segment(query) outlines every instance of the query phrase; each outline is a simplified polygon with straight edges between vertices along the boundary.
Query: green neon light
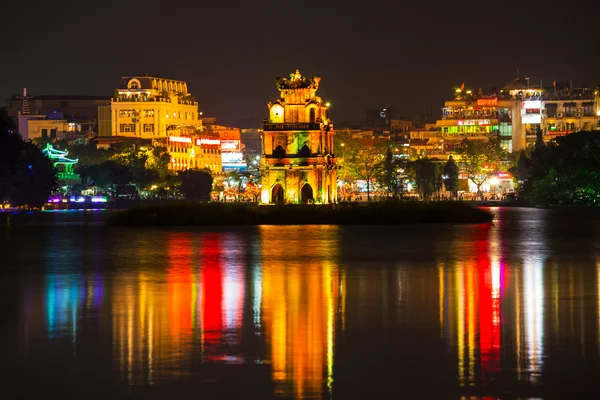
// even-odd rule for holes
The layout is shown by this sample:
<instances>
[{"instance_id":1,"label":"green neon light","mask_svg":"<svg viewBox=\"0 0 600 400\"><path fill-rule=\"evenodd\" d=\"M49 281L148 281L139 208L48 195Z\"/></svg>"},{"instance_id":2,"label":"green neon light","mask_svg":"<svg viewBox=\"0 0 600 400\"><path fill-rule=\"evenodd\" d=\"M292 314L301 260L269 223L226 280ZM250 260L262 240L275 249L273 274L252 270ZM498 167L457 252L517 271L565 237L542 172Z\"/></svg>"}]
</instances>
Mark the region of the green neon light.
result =
<instances>
[{"instance_id":1,"label":"green neon light","mask_svg":"<svg viewBox=\"0 0 600 400\"><path fill-rule=\"evenodd\" d=\"M77 163L79 159L71 159L67 158L68 151L64 151L56 149L50 144L48 143L42 151L42 153L48 157L53 163L53 166L56 170L58 165L64 166L64 171L58 171L58 176L61 178L71 177L75 179L79 179L79 176L73 172L73 165Z\"/></svg>"}]
</instances>

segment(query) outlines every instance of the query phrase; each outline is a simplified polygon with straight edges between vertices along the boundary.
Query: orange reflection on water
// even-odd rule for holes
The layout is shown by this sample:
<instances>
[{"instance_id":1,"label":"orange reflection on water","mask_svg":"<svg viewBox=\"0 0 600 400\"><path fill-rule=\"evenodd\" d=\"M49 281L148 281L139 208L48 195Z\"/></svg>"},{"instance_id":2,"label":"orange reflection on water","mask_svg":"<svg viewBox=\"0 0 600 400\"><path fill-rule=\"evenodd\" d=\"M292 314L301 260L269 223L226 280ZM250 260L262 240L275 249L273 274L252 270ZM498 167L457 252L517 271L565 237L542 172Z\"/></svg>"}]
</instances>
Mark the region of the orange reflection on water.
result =
<instances>
[{"instance_id":1,"label":"orange reflection on water","mask_svg":"<svg viewBox=\"0 0 600 400\"><path fill-rule=\"evenodd\" d=\"M166 245L167 264L163 266L157 265L141 265L137 274L123 274L115 278L112 289L114 353L119 362L121 372L129 383L142 380L152 383L157 380L167 378L168 368L164 367L174 362L178 363L190 358L191 337L194 327L195 308L197 308L196 281L193 270L194 264L192 242L184 234L168 234Z\"/></svg>"},{"instance_id":2,"label":"orange reflection on water","mask_svg":"<svg viewBox=\"0 0 600 400\"><path fill-rule=\"evenodd\" d=\"M473 235L471 241L472 253L450 271L440 265L438 269L440 319L442 331L447 340L456 342L458 382L461 386L472 385L476 382L479 374L483 375L500 370L501 328L501 300L504 282L504 269L498 257L498 244L490 245L490 225L481 225L470 231Z\"/></svg>"},{"instance_id":3,"label":"orange reflection on water","mask_svg":"<svg viewBox=\"0 0 600 400\"><path fill-rule=\"evenodd\" d=\"M338 227L286 227L264 226L261 229L263 257L272 261L263 267L262 308L262 317L273 370L273 379L276 385L275 394L294 394L297 398L321 396L325 387L331 388L333 380L333 356L335 337L335 317L344 288L344 280L330 260L336 256L338 251L337 242ZM306 261L300 264L304 255ZM291 237L302 238L295 240Z\"/></svg>"}]
</instances>

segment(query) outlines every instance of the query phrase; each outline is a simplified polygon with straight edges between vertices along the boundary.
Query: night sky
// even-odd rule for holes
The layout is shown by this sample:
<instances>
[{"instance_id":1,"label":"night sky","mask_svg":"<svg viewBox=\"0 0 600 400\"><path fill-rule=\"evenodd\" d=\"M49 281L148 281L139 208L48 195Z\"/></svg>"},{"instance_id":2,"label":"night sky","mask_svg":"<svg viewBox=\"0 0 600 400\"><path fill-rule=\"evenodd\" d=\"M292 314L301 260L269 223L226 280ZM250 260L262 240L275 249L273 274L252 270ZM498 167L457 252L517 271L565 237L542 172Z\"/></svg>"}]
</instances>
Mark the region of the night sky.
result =
<instances>
[{"instance_id":1,"label":"night sky","mask_svg":"<svg viewBox=\"0 0 600 400\"><path fill-rule=\"evenodd\" d=\"M0 31L3 42L0 66L0 98L5 99L27 87L29 94L76 94L111 95L123 76L147 73L186 81L205 116L215 116L222 124L240 124L243 119L253 119L257 125L267 116L266 103L277 98L274 76L287 76L298 68L303 75L322 77L320 95L332 103L331 116L338 122L363 119L367 110L385 104L396 109L396 115L437 114L444 101L452 94L451 87L465 82L467 87L487 89L491 86L501 86L514 78L517 69L533 83L572 80L575 87L600 85L599 49L597 29L598 3L591 1L562 3L558 8L548 1L502 2L460 1L431 2L427 1L235 1L161 0L85 1L12 1L0 5Z\"/></svg>"}]
</instances>

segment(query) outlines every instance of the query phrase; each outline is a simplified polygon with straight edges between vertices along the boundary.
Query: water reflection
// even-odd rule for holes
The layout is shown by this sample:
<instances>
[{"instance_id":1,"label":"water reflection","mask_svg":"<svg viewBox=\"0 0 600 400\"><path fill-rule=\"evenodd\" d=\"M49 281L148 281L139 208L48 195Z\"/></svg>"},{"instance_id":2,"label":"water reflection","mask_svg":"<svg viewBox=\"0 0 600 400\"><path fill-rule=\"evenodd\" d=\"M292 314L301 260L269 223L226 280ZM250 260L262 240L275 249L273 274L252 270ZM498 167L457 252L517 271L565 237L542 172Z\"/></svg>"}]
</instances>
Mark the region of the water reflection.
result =
<instances>
[{"instance_id":1,"label":"water reflection","mask_svg":"<svg viewBox=\"0 0 600 400\"><path fill-rule=\"evenodd\" d=\"M262 256L267 259L277 259L282 255L284 260L265 265L263 269L262 308L266 337L270 349L268 357L272 360L273 379L276 384L276 394L294 393L298 398L322 396L324 376L327 389L331 391L333 380L333 358L336 324L337 320L343 321L344 313L338 311L341 296L344 291L344 279L338 268L334 263L337 258L338 246L338 227L275 227L267 226L261 228L262 244Z\"/></svg>"},{"instance_id":2,"label":"water reflection","mask_svg":"<svg viewBox=\"0 0 600 400\"><path fill-rule=\"evenodd\" d=\"M19 380L62 379L65 385L77 385L72 371L93 370L107 382L105 394L139 391L146 387L191 384L200 395L213 387L255 393L257 386L278 397L313 398L362 398L382 396L401 387L420 389L412 394L431 397L490 395L524 397L552 394L568 381L571 392L597 385L594 371L600 367L600 251L592 243L600 230L594 221L585 226L587 234L573 243L569 237L582 227L526 210L516 214L501 215L493 225L417 227L402 232L394 228L286 227L269 226L232 232L162 231L109 231L86 227L82 234L40 235L28 254L18 231L6 231L12 247L22 246L16 261L33 271L39 263L41 270L7 277L8 286L17 287L16 319L6 318L1 332L17 331L19 346L4 351L24 364ZM51 369L43 361L51 356L56 364ZM35 385L21 385L21 390L35 390Z\"/></svg>"}]
</instances>

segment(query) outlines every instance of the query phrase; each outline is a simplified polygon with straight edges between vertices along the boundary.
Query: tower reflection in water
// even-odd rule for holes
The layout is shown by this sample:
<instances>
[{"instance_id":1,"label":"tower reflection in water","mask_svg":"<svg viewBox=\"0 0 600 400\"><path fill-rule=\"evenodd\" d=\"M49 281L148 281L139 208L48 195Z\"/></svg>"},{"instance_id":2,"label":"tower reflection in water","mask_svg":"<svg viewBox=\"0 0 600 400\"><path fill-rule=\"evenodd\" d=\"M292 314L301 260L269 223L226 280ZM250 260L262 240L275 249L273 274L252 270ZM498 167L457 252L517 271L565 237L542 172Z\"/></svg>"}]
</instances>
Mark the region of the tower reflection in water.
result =
<instances>
[{"instance_id":1,"label":"tower reflection in water","mask_svg":"<svg viewBox=\"0 0 600 400\"><path fill-rule=\"evenodd\" d=\"M263 264L262 315L272 368L273 379L276 385L276 394L293 394L300 398L308 396L321 396L324 389L331 391L333 380L333 357L336 329L344 318L343 306L338 314L338 307L344 304L345 282L343 274L335 263L339 246L338 227L330 226L285 227L263 226L261 230Z\"/></svg>"},{"instance_id":2,"label":"tower reflection in water","mask_svg":"<svg viewBox=\"0 0 600 400\"><path fill-rule=\"evenodd\" d=\"M191 371L194 363L221 363L270 362L276 392L303 396L318 396L333 385L333 355L338 311L343 310L344 282L335 262L338 244L336 227L305 228L260 227L260 246L251 250L261 254L244 254L249 248L242 235L231 233L205 233L196 235L169 233L165 244L167 257L165 267L155 264L141 265L137 274L121 275L114 280L112 291L114 351L123 379L132 384L142 382L157 383ZM266 345L266 355L246 354L242 343L243 331L261 335ZM264 259L263 264L248 265L247 256ZM252 313L247 320L243 312ZM293 235L288 234L290 229L296 230Z\"/></svg>"}]
</instances>

